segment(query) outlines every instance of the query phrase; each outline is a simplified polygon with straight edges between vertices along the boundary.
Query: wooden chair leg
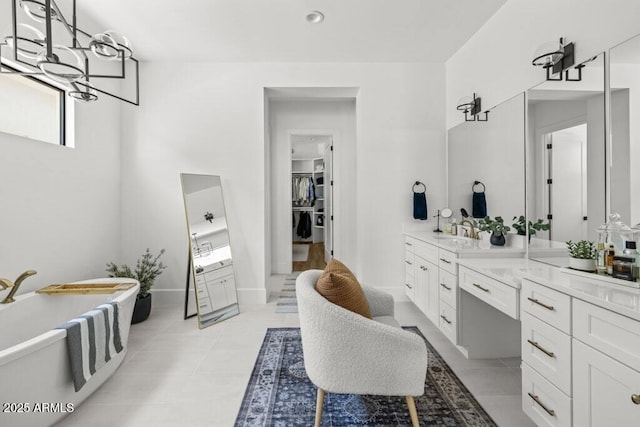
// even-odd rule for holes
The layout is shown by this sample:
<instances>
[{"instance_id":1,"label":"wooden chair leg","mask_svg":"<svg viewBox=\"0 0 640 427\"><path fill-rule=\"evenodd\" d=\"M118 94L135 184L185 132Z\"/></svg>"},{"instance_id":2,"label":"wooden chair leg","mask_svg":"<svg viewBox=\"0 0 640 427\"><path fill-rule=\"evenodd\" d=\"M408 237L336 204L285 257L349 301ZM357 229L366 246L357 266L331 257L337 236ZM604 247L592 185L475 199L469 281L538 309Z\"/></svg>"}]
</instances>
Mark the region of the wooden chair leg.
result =
<instances>
[{"instance_id":1,"label":"wooden chair leg","mask_svg":"<svg viewBox=\"0 0 640 427\"><path fill-rule=\"evenodd\" d=\"M411 418L413 427L419 427L418 417L414 399L413 396L406 396L406 400L408 405L409 411Z\"/></svg>"},{"instance_id":2,"label":"wooden chair leg","mask_svg":"<svg viewBox=\"0 0 640 427\"><path fill-rule=\"evenodd\" d=\"M322 418L325 392L322 388L318 388L317 393L316 414L315 423L315 427L320 427Z\"/></svg>"}]
</instances>

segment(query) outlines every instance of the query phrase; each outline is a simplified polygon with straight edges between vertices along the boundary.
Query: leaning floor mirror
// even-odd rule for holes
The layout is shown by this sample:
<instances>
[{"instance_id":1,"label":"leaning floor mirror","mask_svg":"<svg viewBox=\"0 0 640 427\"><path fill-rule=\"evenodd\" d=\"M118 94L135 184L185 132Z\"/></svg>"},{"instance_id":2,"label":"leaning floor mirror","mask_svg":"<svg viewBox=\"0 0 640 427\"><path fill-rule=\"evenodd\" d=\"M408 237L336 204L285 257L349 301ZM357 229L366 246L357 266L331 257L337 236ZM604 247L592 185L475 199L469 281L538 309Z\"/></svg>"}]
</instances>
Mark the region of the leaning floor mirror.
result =
<instances>
[{"instance_id":1,"label":"leaning floor mirror","mask_svg":"<svg viewBox=\"0 0 640 427\"><path fill-rule=\"evenodd\" d=\"M238 314L239 310L228 227L220 176L181 173L181 180L190 246L190 272L189 279L195 291L199 328L204 328Z\"/></svg>"}]
</instances>

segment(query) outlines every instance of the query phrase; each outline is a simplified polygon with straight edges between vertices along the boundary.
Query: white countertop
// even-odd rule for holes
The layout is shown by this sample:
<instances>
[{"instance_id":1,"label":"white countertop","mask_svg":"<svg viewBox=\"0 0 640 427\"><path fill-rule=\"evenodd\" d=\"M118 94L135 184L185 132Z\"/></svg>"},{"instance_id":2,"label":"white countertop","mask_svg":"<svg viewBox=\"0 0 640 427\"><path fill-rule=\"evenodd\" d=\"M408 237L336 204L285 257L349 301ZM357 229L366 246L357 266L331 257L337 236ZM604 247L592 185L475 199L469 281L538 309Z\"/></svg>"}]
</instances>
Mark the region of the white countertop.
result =
<instances>
[{"instance_id":1,"label":"white countertop","mask_svg":"<svg viewBox=\"0 0 640 427\"><path fill-rule=\"evenodd\" d=\"M560 268L550 264L522 258L506 258L504 259L458 259L457 263L516 288L520 288L520 282L524 278L587 302L640 321L640 290L629 285L616 283L611 279L588 273L573 272L565 268ZM546 260L557 260L562 258L550 258Z\"/></svg>"},{"instance_id":2,"label":"white countertop","mask_svg":"<svg viewBox=\"0 0 640 427\"><path fill-rule=\"evenodd\" d=\"M508 253L515 254L524 254L525 250L521 236L509 235L505 246L495 246L490 244L488 235L484 235L482 239L478 240L444 233L435 233L431 231L405 231L405 235L427 242L443 249L462 254L491 254L495 256Z\"/></svg>"}]
</instances>

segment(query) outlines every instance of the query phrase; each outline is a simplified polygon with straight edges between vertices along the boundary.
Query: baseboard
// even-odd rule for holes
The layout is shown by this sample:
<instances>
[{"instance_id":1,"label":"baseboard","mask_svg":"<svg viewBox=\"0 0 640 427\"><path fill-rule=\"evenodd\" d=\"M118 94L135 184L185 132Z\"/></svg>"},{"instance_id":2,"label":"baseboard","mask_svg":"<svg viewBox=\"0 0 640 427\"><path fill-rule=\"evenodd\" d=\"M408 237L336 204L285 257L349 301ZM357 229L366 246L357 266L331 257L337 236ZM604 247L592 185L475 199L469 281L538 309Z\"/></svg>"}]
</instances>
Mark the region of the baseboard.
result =
<instances>
[{"instance_id":1,"label":"baseboard","mask_svg":"<svg viewBox=\"0 0 640 427\"><path fill-rule=\"evenodd\" d=\"M247 305L260 304L267 304L267 289L238 288L237 290L238 298L240 305L247 304Z\"/></svg>"},{"instance_id":2,"label":"baseboard","mask_svg":"<svg viewBox=\"0 0 640 427\"><path fill-rule=\"evenodd\" d=\"M153 306L166 307L183 306L185 299L185 289L155 289L151 291L153 295ZM237 289L238 300L241 305L244 304L250 305L257 304L266 304L267 300L267 291L264 289ZM193 289L190 289L189 300L189 309L195 312L195 293Z\"/></svg>"}]
</instances>

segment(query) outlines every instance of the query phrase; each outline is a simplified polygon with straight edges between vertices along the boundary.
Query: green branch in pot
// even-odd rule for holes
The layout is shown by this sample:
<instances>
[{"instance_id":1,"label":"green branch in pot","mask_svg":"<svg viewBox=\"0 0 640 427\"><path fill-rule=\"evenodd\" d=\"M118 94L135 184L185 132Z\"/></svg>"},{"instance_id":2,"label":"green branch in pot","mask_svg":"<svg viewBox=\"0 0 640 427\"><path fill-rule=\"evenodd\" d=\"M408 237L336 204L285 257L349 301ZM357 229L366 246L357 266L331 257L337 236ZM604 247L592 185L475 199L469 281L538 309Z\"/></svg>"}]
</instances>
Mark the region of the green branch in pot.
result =
<instances>
[{"instance_id":1,"label":"green branch in pot","mask_svg":"<svg viewBox=\"0 0 640 427\"><path fill-rule=\"evenodd\" d=\"M479 231L487 231L498 234L505 234L510 231L510 227L504 225L504 219L500 216L496 216L494 220L489 216L487 216L479 221Z\"/></svg>"},{"instance_id":2,"label":"green branch in pot","mask_svg":"<svg viewBox=\"0 0 640 427\"><path fill-rule=\"evenodd\" d=\"M581 240L577 242L572 242L571 240L566 242L569 253L572 258L583 259L596 259L597 255L597 250L595 242L585 240Z\"/></svg>"},{"instance_id":3,"label":"green branch in pot","mask_svg":"<svg viewBox=\"0 0 640 427\"><path fill-rule=\"evenodd\" d=\"M140 283L140 289L137 297L142 298L147 296L156 279L166 267L159 259L164 253L166 249L162 249L158 255L154 257L150 252L148 247L146 251L137 261L134 271L128 265L124 265L119 266L112 262L107 263L106 273L109 273L109 277L123 277L137 279Z\"/></svg>"},{"instance_id":4,"label":"green branch in pot","mask_svg":"<svg viewBox=\"0 0 640 427\"><path fill-rule=\"evenodd\" d=\"M535 223L528 221L529 236L535 235L537 231L548 231L551 227L550 223L545 223L542 219L538 219ZM517 218L517 222L512 224L513 228L516 230L518 235L526 235L526 224L525 217L522 215L518 217L513 217L514 222Z\"/></svg>"}]
</instances>

